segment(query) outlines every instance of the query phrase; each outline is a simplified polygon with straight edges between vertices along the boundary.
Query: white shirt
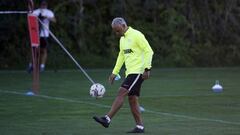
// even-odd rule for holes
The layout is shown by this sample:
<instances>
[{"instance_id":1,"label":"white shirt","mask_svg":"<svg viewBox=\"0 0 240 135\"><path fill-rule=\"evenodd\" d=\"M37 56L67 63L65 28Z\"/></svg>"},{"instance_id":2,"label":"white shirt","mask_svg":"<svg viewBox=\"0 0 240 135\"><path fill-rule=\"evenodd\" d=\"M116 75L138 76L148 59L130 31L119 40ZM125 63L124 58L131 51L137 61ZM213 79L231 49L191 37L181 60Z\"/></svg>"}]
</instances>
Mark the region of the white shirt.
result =
<instances>
[{"instance_id":1,"label":"white shirt","mask_svg":"<svg viewBox=\"0 0 240 135\"><path fill-rule=\"evenodd\" d=\"M42 9L40 8L33 11L33 13L34 15L39 16L40 14L45 17L48 17L43 20L42 19L43 24L48 28L46 29L43 25L41 28L40 26L40 37L49 37L49 33L48 30L47 29L50 29L49 28L50 20L47 18L53 18L54 16L54 14L51 10L47 9ZM38 24L41 26L41 23Z\"/></svg>"}]
</instances>

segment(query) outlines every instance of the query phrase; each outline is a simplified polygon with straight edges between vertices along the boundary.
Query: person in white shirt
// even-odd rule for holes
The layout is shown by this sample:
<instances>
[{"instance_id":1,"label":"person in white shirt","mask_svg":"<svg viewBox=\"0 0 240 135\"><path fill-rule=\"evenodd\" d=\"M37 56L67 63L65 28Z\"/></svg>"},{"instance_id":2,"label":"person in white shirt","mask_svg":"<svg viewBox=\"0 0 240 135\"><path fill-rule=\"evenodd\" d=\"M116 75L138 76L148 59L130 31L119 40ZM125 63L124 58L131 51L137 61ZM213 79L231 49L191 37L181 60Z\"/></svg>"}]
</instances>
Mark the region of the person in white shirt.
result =
<instances>
[{"instance_id":1,"label":"person in white shirt","mask_svg":"<svg viewBox=\"0 0 240 135\"><path fill-rule=\"evenodd\" d=\"M48 49L48 43L49 33L47 29L49 29L50 22L56 22L56 19L54 15L53 11L52 11L47 8L48 6L48 4L46 0L42 0L40 3L40 7L37 9L33 11L33 14L37 16L41 21L43 23L42 25L39 21L40 40L40 72L44 71L46 62L47 61ZM28 72L31 72L33 68L32 63L30 63L28 68Z\"/></svg>"}]
</instances>

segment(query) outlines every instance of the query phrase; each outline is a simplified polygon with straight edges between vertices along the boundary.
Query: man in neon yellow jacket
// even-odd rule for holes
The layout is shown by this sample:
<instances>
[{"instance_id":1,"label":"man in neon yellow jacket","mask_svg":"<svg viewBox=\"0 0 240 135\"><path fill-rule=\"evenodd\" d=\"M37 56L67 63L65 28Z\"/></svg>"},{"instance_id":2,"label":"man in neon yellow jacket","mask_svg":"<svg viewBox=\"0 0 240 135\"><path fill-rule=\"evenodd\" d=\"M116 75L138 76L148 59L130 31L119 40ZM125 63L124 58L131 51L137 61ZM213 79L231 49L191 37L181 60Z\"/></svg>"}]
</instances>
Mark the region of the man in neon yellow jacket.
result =
<instances>
[{"instance_id":1,"label":"man in neon yellow jacket","mask_svg":"<svg viewBox=\"0 0 240 135\"><path fill-rule=\"evenodd\" d=\"M114 101L110 110L104 117L93 117L97 122L101 124L105 127L109 127L110 122L113 117L121 107L124 101L124 97L128 95L129 104L134 118L136 123L136 127L132 130L127 133L144 133L144 127L139 108L138 98L140 94L141 85L143 81L149 78L150 74L152 60L153 52L148 42L143 34L139 31L134 29L126 24L125 20L121 17L113 18L112 24L112 28L116 35L120 37L120 49L116 63L111 75L109 77L109 81L111 85L118 74L123 64L125 64L126 72L126 77L119 89L118 95Z\"/></svg>"}]
</instances>

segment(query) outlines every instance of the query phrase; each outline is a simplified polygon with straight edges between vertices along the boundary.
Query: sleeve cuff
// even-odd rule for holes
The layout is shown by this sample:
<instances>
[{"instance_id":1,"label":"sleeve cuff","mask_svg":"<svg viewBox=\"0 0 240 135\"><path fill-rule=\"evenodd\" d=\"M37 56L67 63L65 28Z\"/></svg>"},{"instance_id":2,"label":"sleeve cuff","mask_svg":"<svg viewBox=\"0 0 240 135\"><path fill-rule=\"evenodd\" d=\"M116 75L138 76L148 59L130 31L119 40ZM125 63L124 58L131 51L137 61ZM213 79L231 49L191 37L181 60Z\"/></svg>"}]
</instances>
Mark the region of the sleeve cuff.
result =
<instances>
[{"instance_id":1,"label":"sleeve cuff","mask_svg":"<svg viewBox=\"0 0 240 135\"><path fill-rule=\"evenodd\" d=\"M151 68L145 68L146 73L147 71L151 71Z\"/></svg>"}]
</instances>

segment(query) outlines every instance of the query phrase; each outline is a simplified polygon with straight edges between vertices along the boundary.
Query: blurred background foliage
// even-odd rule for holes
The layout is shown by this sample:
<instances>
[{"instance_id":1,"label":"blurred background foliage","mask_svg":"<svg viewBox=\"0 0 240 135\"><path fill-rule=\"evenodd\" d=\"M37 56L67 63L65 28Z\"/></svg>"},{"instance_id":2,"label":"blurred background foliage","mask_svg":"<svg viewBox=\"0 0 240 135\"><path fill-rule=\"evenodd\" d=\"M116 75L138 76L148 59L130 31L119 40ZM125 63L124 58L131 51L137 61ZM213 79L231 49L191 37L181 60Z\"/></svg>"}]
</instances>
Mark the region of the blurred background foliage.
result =
<instances>
[{"instance_id":1,"label":"blurred background foliage","mask_svg":"<svg viewBox=\"0 0 240 135\"><path fill-rule=\"evenodd\" d=\"M118 50L118 39L113 35L110 24L113 18L119 16L124 17L129 25L143 32L155 52L153 62L153 67L215 67L240 66L240 0L48 0L49 5L49 9L53 10L57 19L57 23L51 25L52 31L79 62L84 68L111 68L114 66ZM12 14L10 15L0 15L0 69L24 69L29 61L31 55L31 51L27 26L27 15ZM54 40L50 40L50 51L48 61L48 68L70 68L75 67L73 63L57 44ZM4 0L0 0L0 10L27 10L27 1L12 0L10 1ZM39 4L39 0L34 0L36 8Z\"/></svg>"}]
</instances>

